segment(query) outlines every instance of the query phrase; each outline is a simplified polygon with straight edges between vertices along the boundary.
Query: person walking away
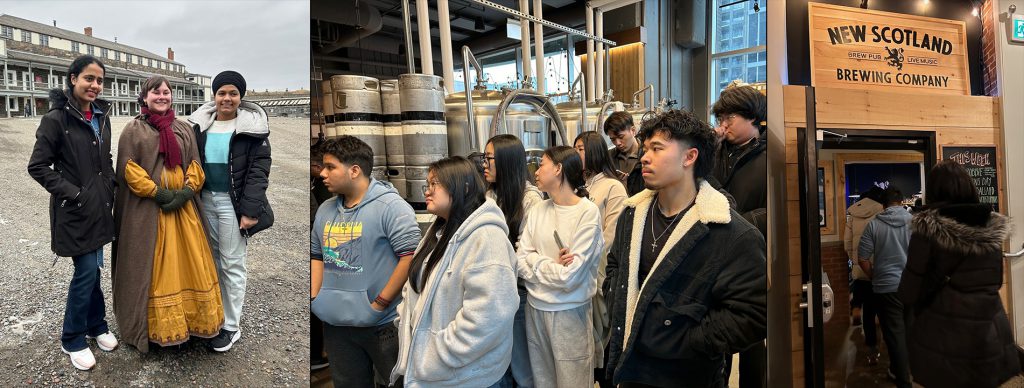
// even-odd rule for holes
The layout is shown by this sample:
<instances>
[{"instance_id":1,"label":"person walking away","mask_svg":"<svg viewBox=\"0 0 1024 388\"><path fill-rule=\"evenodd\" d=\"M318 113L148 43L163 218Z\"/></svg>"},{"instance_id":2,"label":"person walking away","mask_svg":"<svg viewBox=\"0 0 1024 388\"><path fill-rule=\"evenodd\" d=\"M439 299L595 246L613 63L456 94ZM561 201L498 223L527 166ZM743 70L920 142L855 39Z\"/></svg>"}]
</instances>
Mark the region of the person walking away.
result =
<instances>
[{"instance_id":1,"label":"person walking away","mask_svg":"<svg viewBox=\"0 0 1024 388\"><path fill-rule=\"evenodd\" d=\"M865 226L858 248L859 264L871 281L884 341L889 355L890 363L888 371L890 376L899 388L910 388L911 382L906 343L906 334L904 318L904 306L896 294L907 260L908 247L911 235L910 222L912 217L902 204L903 196L899 189L890 185L883 194L885 209Z\"/></svg>"},{"instance_id":2,"label":"person walking away","mask_svg":"<svg viewBox=\"0 0 1024 388\"><path fill-rule=\"evenodd\" d=\"M907 263L897 294L908 311L907 341L911 371L915 382L925 387L996 387L1021 374L1021 369L1012 329L999 292L1003 284L1004 272L1003 244L1010 234L1008 218L992 210L990 205L981 203L973 180L962 166L952 161L941 161L928 174L924 210L914 213Z\"/></svg>"}]
</instances>

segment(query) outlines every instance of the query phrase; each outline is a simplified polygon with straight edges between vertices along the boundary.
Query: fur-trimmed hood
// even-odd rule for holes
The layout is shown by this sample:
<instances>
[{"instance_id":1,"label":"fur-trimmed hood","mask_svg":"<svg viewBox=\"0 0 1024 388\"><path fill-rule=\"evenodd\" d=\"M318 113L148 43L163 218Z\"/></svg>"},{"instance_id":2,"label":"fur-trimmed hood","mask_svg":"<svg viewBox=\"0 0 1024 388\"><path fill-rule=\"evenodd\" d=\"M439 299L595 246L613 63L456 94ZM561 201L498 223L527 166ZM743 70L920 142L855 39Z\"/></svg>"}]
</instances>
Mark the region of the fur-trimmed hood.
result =
<instances>
[{"instance_id":1,"label":"fur-trimmed hood","mask_svg":"<svg viewBox=\"0 0 1024 388\"><path fill-rule=\"evenodd\" d=\"M260 138L266 138L269 134L269 127L268 116L265 110L259 105L249 101L241 100L237 111L236 128L236 133L248 135ZM198 125L200 131L205 131L211 127L216 118L216 101L209 101L200 107L188 117L188 121L194 125Z\"/></svg>"},{"instance_id":2,"label":"fur-trimmed hood","mask_svg":"<svg viewBox=\"0 0 1024 388\"><path fill-rule=\"evenodd\" d=\"M913 217L912 226L912 231L930 239L944 249L961 254L975 255L995 251L1001 251L1003 243L1010 235L1011 229L1006 216L992 211L988 205L973 204L971 205L956 205L930 209L919 212Z\"/></svg>"}]
</instances>

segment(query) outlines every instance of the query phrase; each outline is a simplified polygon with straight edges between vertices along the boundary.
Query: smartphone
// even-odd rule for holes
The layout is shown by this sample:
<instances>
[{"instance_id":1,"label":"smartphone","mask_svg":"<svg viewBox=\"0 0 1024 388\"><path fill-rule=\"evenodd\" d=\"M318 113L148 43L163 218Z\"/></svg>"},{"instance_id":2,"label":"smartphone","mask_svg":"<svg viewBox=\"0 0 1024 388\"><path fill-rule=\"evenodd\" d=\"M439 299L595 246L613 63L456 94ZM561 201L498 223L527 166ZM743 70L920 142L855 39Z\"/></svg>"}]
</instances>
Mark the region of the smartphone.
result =
<instances>
[{"instance_id":1,"label":"smartphone","mask_svg":"<svg viewBox=\"0 0 1024 388\"><path fill-rule=\"evenodd\" d=\"M553 234L554 239L560 251L565 248L565 247L558 234L556 229Z\"/></svg>"}]
</instances>

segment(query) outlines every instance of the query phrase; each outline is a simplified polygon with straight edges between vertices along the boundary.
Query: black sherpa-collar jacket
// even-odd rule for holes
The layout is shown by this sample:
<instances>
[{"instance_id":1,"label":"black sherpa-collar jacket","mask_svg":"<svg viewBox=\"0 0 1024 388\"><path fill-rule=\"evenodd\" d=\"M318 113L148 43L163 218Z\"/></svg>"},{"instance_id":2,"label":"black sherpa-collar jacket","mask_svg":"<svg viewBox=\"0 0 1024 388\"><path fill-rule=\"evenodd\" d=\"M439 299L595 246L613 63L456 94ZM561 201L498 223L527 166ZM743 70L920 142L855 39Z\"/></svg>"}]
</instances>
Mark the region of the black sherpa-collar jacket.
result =
<instances>
[{"instance_id":1,"label":"black sherpa-collar jacket","mask_svg":"<svg viewBox=\"0 0 1024 388\"><path fill-rule=\"evenodd\" d=\"M908 313L907 343L912 374L916 382L927 387L997 387L1022 371L1013 339L1012 330L999 293L1003 283L1003 265L1002 246L1010 231L1007 217L991 211L990 205L968 204L938 207L916 213L911 224L912 234L908 250L908 261L897 292Z\"/></svg>"},{"instance_id":2,"label":"black sherpa-collar jacket","mask_svg":"<svg viewBox=\"0 0 1024 388\"><path fill-rule=\"evenodd\" d=\"M59 256L71 257L93 252L114 239L114 222L112 211L114 192L114 171L111 150L111 129L108 115L110 103L101 99L95 99L94 106L104 113L99 116L100 133L97 137L90 122L86 120L78 105L69 98L70 91L54 89L49 92L50 109L42 118L36 133L36 140L28 165L28 173L50 193L51 250Z\"/></svg>"},{"instance_id":3,"label":"black sherpa-collar jacket","mask_svg":"<svg viewBox=\"0 0 1024 388\"><path fill-rule=\"evenodd\" d=\"M646 190L628 199L616 227L615 244L610 248L604 290L610 305L612 335L606 372L616 385L631 382L661 387L724 387L724 357L740 352L765 339L767 334L767 286L765 242L759 231L731 208L727 197L706 182L702 182L693 208L682 218L669 236L646 281L637 278L642 237L655 192Z\"/></svg>"}]
</instances>

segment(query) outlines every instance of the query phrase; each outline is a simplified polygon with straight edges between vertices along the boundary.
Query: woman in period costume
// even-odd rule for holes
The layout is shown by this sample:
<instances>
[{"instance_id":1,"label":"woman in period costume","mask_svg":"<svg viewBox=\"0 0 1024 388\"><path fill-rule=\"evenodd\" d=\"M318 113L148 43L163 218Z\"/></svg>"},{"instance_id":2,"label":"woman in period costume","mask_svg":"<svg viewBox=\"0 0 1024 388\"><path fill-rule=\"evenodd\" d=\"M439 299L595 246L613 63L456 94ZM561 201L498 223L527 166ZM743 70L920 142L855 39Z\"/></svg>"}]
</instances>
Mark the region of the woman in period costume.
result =
<instances>
[{"instance_id":1,"label":"woman in period costume","mask_svg":"<svg viewBox=\"0 0 1024 388\"><path fill-rule=\"evenodd\" d=\"M192 336L211 338L217 335L225 321L216 271L200 211L201 202L195 199L205 180L194 135L189 124L175 118L169 84L163 77L155 76L145 80L139 99L142 112L125 126L118 143L117 164L118 194L114 213L118 234L114 247L112 271L115 313L123 340L146 353L150 342L165 346L181 344Z\"/></svg>"}]
</instances>

